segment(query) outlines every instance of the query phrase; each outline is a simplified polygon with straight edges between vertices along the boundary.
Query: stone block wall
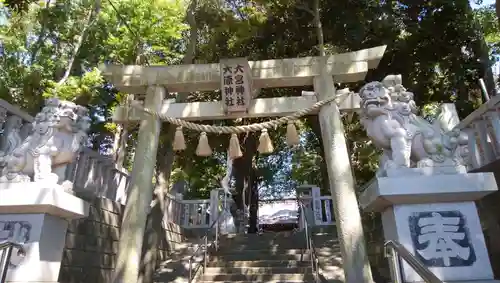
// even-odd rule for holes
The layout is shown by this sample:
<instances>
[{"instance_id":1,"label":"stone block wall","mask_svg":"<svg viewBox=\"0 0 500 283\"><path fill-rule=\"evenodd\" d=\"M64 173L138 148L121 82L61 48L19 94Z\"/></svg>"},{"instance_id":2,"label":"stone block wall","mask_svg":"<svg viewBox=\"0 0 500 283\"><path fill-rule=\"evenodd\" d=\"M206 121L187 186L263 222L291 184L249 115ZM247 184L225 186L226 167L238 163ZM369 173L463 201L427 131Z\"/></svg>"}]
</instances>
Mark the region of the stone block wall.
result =
<instances>
[{"instance_id":1,"label":"stone block wall","mask_svg":"<svg viewBox=\"0 0 500 283\"><path fill-rule=\"evenodd\" d=\"M118 242L120 235L120 229L124 206L117 202L103 198L94 198L90 200L86 200L91 204L88 218L86 218L72 221L69 223L59 278L59 283L106 283L110 282L115 267L118 248ZM185 241L184 232L180 226L174 223L168 223L164 231L164 236L157 247L158 257L157 265L168 258L168 255Z\"/></svg>"},{"instance_id":2,"label":"stone block wall","mask_svg":"<svg viewBox=\"0 0 500 283\"><path fill-rule=\"evenodd\" d=\"M88 282L99 283L110 282L113 270L115 266L123 208L121 204L112 201L108 199L96 198L90 202L91 206L88 218L70 221L66 237L66 242L59 277L59 282L64 283L78 283Z\"/></svg>"},{"instance_id":3,"label":"stone block wall","mask_svg":"<svg viewBox=\"0 0 500 283\"><path fill-rule=\"evenodd\" d=\"M384 238L382 222L380 213L364 213L362 216L363 226L368 256L370 263L372 271L373 278L375 283L390 282L391 277L390 272L388 261L384 254Z\"/></svg>"},{"instance_id":4,"label":"stone block wall","mask_svg":"<svg viewBox=\"0 0 500 283\"><path fill-rule=\"evenodd\" d=\"M487 196L481 200L477 202L478 211L479 213L485 239L492 266L493 271L496 279L500 279L500 241L498 240L500 236L500 208L498 204L500 203L500 192L496 192L492 194ZM497 177L497 182L499 180Z\"/></svg>"},{"instance_id":5,"label":"stone block wall","mask_svg":"<svg viewBox=\"0 0 500 283\"><path fill-rule=\"evenodd\" d=\"M180 226L177 224L172 222L168 222L166 225L165 230L165 236L163 240L162 238L162 243L160 248L165 251L165 248L170 247L174 250L175 250L177 246L185 242L186 239L184 229Z\"/></svg>"},{"instance_id":6,"label":"stone block wall","mask_svg":"<svg viewBox=\"0 0 500 283\"><path fill-rule=\"evenodd\" d=\"M478 210L486 244L490 258L495 279L500 279L500 241L498 240L500 237L500 190L487 196L476 202L476 205ZM484 172L492 171L494 174L497 184L500 184L500 168L498 168L497 163L492 163L494 164L488 165L484 168Z\"/></svg>"}]
</instances>

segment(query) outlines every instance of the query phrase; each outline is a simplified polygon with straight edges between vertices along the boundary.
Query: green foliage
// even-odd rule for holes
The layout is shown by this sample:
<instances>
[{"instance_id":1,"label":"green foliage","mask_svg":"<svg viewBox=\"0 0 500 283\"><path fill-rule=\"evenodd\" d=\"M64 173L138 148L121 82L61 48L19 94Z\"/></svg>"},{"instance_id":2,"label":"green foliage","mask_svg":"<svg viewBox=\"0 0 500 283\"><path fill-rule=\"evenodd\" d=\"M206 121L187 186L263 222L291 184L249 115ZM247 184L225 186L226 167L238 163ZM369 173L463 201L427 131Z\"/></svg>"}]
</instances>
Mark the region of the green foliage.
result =
<instances>
[{"instance_id":1,"label":"green foliage","mask_svg":"<svg viewBox=\"0 0 500 283\"><path fill-rule=\"evenodd\" d=\"M298 184L314 184L319 185L323 184L323 177L320 173L325 160L321 154L320 141L311 128L309 124L299 120L298 132L300 130L301 142L297 147L292 154L292 159L291 163L292 169L291 175L293 180Z\"/></svg>"},{"instance_id":2,"label":"green foliage","mask_svg":"<svg viewBox=\"0 0 500 283\"><path fill-rule=\"evenodd\" d=\"M178 1L156 0L137 1L133 0L108 1L79 0L75 1L41 1L15 6L9 2L7 6L1 6L2 14L7 16L6 22L0 24L0 35L2 39L0 51L0 98L17 105L32 114L38 112L45 97L57 97L88 106L91 110L94 122L91 128L94 148L106 151L111 147L112 135L116 130L116 125L107 122L113 108L119 103L123 101L124 95L107 85L98 69L104 63L113 62L126 64L145 63L172 63L179 60L181 49L178 47L182 41L182 32L187 28L183 21L185 12L182 3Z\"/></svg>"},{"instance_id":3,"label":"green foliage","mask_svg":"<svg viewBox=\"0 0 500 283\"><path fill-rule=\"evenodd\" d=\"M182 22L185 14L183 5L179 1L157 0L146 0L142 1L130 0L128 1L114 1L114 5L106 5L101 8L100 17L92 31L92 37L102 46L100 52L93 54L87 54L87 56L99 56L98 60L102 62L111 62L121 64L132 64L141 62L171 64L177 61L181 55L176 48L181 38L182 32L186 30L186 25ZM94 43L88 42L89 46Z\"/></svg>"},{"instance_id":4,"label":"green foliage","mask_svg":"<svg viewBox=\"0 0 500 283\"><path fill-rule=\"evenodd\" d=\"M186 50L188 30L185 18L187 2L168 0L118 0L106 1L77 0L65 1L5 1L1 14L6 16L6 21L0 23L0 97L34 114L41 106L45 97L56 96L90 106L94 120L91 135L96 149L109 150L117 126L108 120L113 110L126 96L103 81L97 67L105 63L130 64L178 64ZM372 1L324 0L319 3L326 53L351 51L386 44L388 48L378 68L368 74L366 80L378 80L391 73L402 74L405 86L415 93L418 105L426 112L433 103L455 101L462 116L466 115L478 105L480 95L477 79L483 76L488 63L483 54L494 56L499 54L499 29L493 7L486 7L473 12L467 0L453 1ZM195 18L199 36L195 60L200 63L213 63L222 58L244 56L252 60L318 55L317 31L308 1L290 0L269 1L259 0L219 1L199 0ZM295 184L307 182L325 187L324 164L317 120L307 118L300 122L302 144L292 151L284 143L284 127L271 132L276 151L271 156L257 156L258 182L264 196L290 192ZM223 175L228 136L210 136L209 140L217 154L210 158L198 158L194 154L199 134L185 132L189 150L176 156L172 180L185 180L190 186L190 197L206 196L209 190L218 186ZM346 136L357 185L361 186L371 178L377 167L378 153L367 139L355 115L352 121L345 121ZM260 97L297 96L305 88L261 89ZM134 153L137 132L131 126L129 130L127 164L129 170ZM215 101L220 99L220 92L199 92L191 95L188 100ZM204 122L222 125L234 125L234 121ZM364 82L347 85L355 90ZM78 40L81 36L84 40L78 49ZM484 49L482 38L491 50ZM70 76L64 78L67 68ZM263 121L259 119L245 122Z\"/></svg>"},{"instance_id":5,"label":"green foliage","mask_svg":"<svg viewBox=\"0 0 500 283\"><path fill-rule=\"evenodd\" d=\"M475 16L466 0L455 1L334 1L321 1L321 19L327 52L346 52L386 44L388 48L378 68L368 74L366 81L379 80L388 74L402 74L405 86L415 93L418 105L456 101L461 115L465 116L477 106L480 94L477 82L484 72L482 41L482 29L478 31ZM258 60L317 55L317 37L312 15L309 10L307 1L284 0L276 1L203 1L197 12L198 25L202 32L196 61L203 63L217 62L220 58L244 56L252 60ZM271 133L276 150L272 156L258 156L259 187L271 191L264 194L272 196L292 190L294 185L306 182L325 186L324 165L318 131L312 130L319 125L304 120L300 127L303 143L293 151L278 147L283 139L284 131L280 129ZM351 121L344 121L352 165L357 185L361 186L372 178L374 172L377 168L379 153L368 140L356 116ZM269 97L299 95L304 88L291 89L262 89L259 97ZM208 92L196 98L206 101L221 99L219 92ZM347 85L356 91L364 82ZM187 141L196 145L197 139Z\"/></svg>"},{"instance_id":6,"label":"green foliage","mask_svg":"<svg viewBox=\"0 0 500 283\"><path fill-rule=\"evenodd\" d=\"M493 5L480 8L474 11L474 15L477 20L482 28L486 42L490 45L491 50L492 54L496 55L500 55L500 32L499 21L495 13L495 6Z\"/></svg>"},{"instance_id":7,"label":"green foliage","mask_svg":"<svg viewBox=\"0 0 500 283\"><path fill-rule=\"evenodd\" d=\"M91 99L100 94L97 88L101 86L104 82L99 70L95 68L90 71L85 73L81 76L78 77L76 76L69 77L63 84L59 84L53 81L49 81L45 84L46 88L42 94L43 97L57 97L65 100L72 101L78 98L83 96L88 97Z\"/></svg>"},{"instance_id":8,"label":"green foliage","mask_svg":"<svg viewBox=\"0 0 500 283\"><path fill-rule=\"evenodd\" d=\"M185 199L208 199L212 189L221 188L220 182L226 173L225 162L225 158L224 154L217 153L210 157L199 157L194 154L196 148L189 148L189 146L183 159L178 158L176 161L177 162L176 167L173 171L171 177L171 184L172 184L182 179L187 184L188 190L184 196Z\"/></svg>"}]
</instances>

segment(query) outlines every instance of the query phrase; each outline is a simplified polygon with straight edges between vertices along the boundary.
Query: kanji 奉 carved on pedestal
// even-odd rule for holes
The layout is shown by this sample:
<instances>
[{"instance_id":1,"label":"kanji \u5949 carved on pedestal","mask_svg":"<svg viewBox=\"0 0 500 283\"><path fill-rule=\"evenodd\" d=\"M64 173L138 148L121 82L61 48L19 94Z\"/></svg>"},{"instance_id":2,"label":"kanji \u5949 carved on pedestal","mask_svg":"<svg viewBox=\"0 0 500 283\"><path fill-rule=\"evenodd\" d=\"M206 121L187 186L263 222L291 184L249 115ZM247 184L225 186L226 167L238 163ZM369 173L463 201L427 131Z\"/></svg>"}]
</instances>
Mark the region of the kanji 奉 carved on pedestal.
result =
<instances>
[{"instance_id":1,"label":"kanji \u5949 carved on pedestal","mask_svg":"<svg viewBox=\"0 0 500 283\"><path fill-rule=\"evenodd\" d=\"M46 181L52 184L61 184L64 180L67 165L73 162L87 137L87 132L90 126L90 119L87 108L80 106L68 101L52 98L46 100L46 104L42 111L36 115L33 124L32 130L28 137L14 146L14 150L6 155L0 157L0 161L3 165L0 183L14 182Z\"/></svg>"},{"instance_id":2,"label":"kanji \u5949 carved on pedestal","mask_svg":"<svg viewBox=\"0 0 500 283\"><path fill-rule=\"evenodd\" d=\"M413 99L413 93L409 92L402 86L401 76L389 75L381 82L371 82L362 87L359 93L361 100L361 121L368 135L373 142L375 146L383 150L377 175L382 176L387 169L418 167L437 167L458 166L465 165L468 157L467 140L467 134L451 128L449 119L450 115L442 108L432 124L423 118L417 115L417 108Z\"/></svg>"}]
</instances>

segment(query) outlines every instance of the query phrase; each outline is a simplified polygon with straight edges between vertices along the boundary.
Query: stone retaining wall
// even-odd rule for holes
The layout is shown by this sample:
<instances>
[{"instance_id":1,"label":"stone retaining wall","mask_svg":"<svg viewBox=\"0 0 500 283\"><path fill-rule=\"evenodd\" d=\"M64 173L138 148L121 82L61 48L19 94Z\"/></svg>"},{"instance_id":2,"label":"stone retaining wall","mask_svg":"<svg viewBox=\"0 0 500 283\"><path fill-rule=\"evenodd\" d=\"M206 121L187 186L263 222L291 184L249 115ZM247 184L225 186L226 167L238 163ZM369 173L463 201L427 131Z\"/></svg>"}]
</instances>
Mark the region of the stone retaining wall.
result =
<instances>
[{"instance_id":1,"label":"stone retaining wall","mask_svg":"<svg viewBox=\"0 0 500 283\"><path fill-rule=\"evenodd\" d=\"M110 282L116 262L116 257L118 250L118 242L120 234L120 229L124 207L121 204L108 199L100 198L95 198L88 202L91 204L89 216L83 219L72 221L69 224L59 278L59 283L106 283ZM166 260L169 253L179 244L183 242L182 229L176 224L171 223L166 226L165 236L161 241L158 247L158 261Z\"/></svg>"},{"instance_id":2,"label":"stone retaining wall","mask_svg":"<svg viewBox=\"0 0 500 283\"><path fill-rule=\"evenodd\" d=\"M382 222L380 213L364 213L362 218L368 256L370 263L372 271L373 278L376 283L389 282L391 277L389 268L388 259L384 255L384 238Z\"/></svg>"},{"instance_id":3,"label":"stone retaining wall","mask_svg":"<svg viewBox=\"0 0 500 283\"><path fill-rule=\"evenodd\" d=\"M107 199L97 198L91 202L90 212L88 217L84 219L70 221L66 237L66 242L59 277L59 282L64 283L68 283L93 282L98 283L103 282L110 282L113 270L115 266L120 231L121 217L123 209L122 205Z\"/></svg>"}]
</instances>

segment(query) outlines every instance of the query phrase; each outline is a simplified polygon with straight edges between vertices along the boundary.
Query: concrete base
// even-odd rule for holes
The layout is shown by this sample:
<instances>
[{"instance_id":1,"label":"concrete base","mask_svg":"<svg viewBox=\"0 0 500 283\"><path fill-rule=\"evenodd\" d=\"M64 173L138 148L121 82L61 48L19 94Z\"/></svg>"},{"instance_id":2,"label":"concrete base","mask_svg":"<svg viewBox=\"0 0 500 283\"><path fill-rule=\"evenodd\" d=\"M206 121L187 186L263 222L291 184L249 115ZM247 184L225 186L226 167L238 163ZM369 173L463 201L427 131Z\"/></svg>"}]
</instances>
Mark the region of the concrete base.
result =
<instances>
[{"instance_id":1,"label":"concrete base","mask_svg":"<svg viewBox=\"0 0 500 283\"><path fill-rule=\"evenodd\" d=\"M16 249L13 253L7 276L7 282L57 282L61 263L68 223L68 220L86 217L90 206L82 200L66 192L58 185L50 187L35 183L24 183L22 184L8 184L10 188L0 190L0 241L12 241L22 244L26 251L26 257L18 257Z\"/></svg>"},{"instance_id":2,"label":"concrete base","mask_svg":"<svg viewBox=\"0 0 500 283\"><path fill-rule=\"evenodd\" d=\"M62 186L58 185L51 185L41 184L34 182L28 183L0 183L0 214L8 213L11 214L24 214L28 213L35 214L41 213L55 216L66 219L76 219L88 216L89 205L78 197L66 192Z\"/></svg>"},{"instance_id":3,"label":"concrete base","mask_svg":"<svg viewBox=\"0 0 500 283\"><path fill-rule=\"evenodd\" d=\"M367 187L360 197L359 201L362 208L366 211L373 211L382 212L382 217L385 239L397 241L444 282L465 282L488 283L495 282L478 214L474 201L496 191L497 185L493 173L468 173L458 170L456 174L447 173L433 174L432 168L408 168L387 173L387 177L379 177ZM425 281L403 260L401 267L403 282L419 283Z\"/></svg>"},{"instance_id":4,"label":"concrete base","mask_svg":"<svg viewBox=\"0 0 500 283\"><path fill-rule=\"evenodd\" d=\"M421 175L415 174L416 169L412 174L400 174L399 177L378 177L371 183L361 195L359 199L360 205L364 211L376 211L381 212L386 208L394 204L414 204L444 202L458 202L478 200L487 195L497 191L497 185L493 173L469 173L449 175Z\"/></svg>"},{"instance_id":5,"label":"concrete base","mask_svg":"<svg viewBox=\"0 0 500 283\"><path fill-rule=\"evenodd\" d=\"M476 207L473 201L457 203L409 204L395 205L385 210L382 214L385 240L396 240L443 281L464 280L486 280L493 279L493 274ZM404 282L425 282L404 260L401 269Z\"/></svg>"}]
</instances>

